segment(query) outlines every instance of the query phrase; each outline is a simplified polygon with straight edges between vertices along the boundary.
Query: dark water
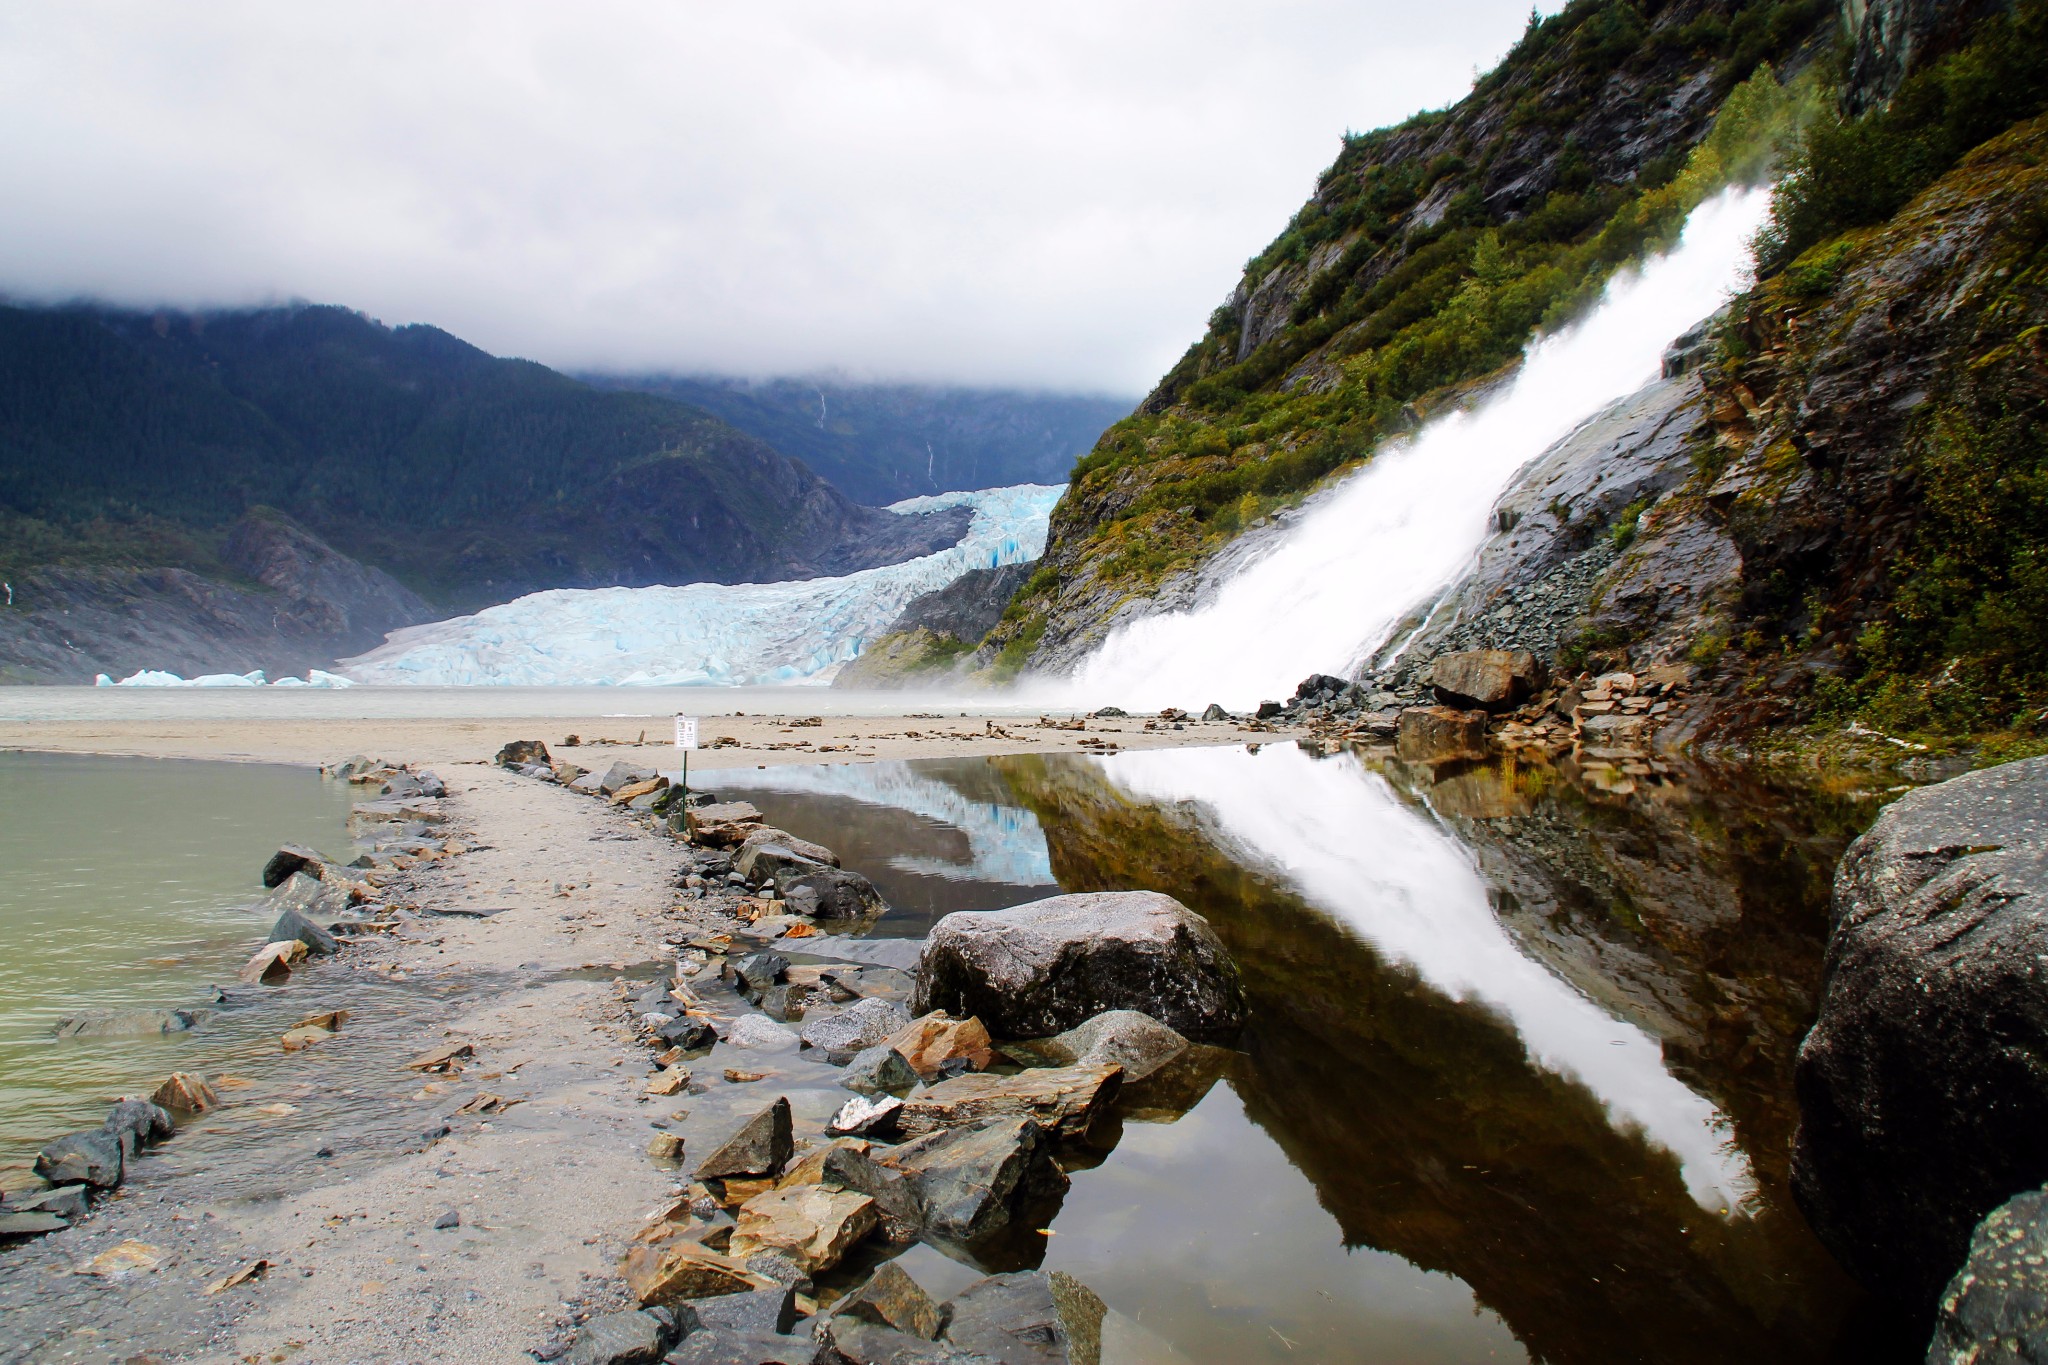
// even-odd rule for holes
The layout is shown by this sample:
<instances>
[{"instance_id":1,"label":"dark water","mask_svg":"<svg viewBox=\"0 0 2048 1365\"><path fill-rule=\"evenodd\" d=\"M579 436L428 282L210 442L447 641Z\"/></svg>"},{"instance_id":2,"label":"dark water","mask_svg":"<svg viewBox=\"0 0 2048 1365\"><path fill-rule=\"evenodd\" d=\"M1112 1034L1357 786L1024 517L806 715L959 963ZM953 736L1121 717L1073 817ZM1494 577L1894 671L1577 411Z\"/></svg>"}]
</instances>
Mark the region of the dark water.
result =
<instances>
[{"instance_id":1,"label":"dark water","mask_svg":"<svg viewBox=\"0 0 2048 1365\"><path fill-rule=\"evenodd\" d=\"M948 909L1001 907L1063 890L1147 888L1171 893L1208 916L1245 971L1256 1019L1221 1078L1180 1116L1156 1112L1100 1139L1044 1240L1044 1264L1069 1270L1194 1361L1778 1362L1902 1358L1863 1326L1872 1313L1807 1231L1786 1190L1793 1055L1816 1002L1831 870L1874 807L1712 774L1620 794L1584 788L1554 770L1501 764L1440 773L1284 747L856 765L720 775L720 790L757 803L778 825L832 846L903 906L899 931L919 933Z\"/></svg>"}]
</instances>

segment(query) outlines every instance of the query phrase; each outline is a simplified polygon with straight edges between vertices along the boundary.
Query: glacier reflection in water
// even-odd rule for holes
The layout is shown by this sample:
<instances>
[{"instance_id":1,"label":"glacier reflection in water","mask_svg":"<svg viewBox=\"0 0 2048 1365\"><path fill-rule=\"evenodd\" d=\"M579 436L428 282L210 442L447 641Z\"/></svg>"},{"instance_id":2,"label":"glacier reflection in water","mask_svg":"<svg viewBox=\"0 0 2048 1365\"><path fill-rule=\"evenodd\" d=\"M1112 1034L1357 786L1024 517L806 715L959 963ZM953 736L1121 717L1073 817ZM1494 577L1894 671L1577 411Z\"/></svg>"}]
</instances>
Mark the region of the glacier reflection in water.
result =
<instances>
[{"instance_id":1,"label":"glacier reflection in water","mask_svg":"<svg viewBox=\"0 0 2048 1365\"><path fill-rule=\"evenodd\" d=\"M744 792L771 790L841 797L866 804L905 811L953 827L965 835L969 854L963 863L928 857L893 855L888 864L901 871L953 881L997 883L1021 887L1056 887L1044 833L1035 814L1019 806L977 798L920 771L918 765L905 760L859 764L797 765L716 774L708 779L723 788Z\"/></svg>"},{"instance_id":2,"label":"glacier reflection in water","mask_svg":"<svg viewBox=\"0 0 2048 1365\"><path fill-rule=\"evenodd\" d=\"M1475 860L1451 835L1402 802L1385 781L1351 757L1312 759L1293 746L1271 746L1256 754L1237 748L1128 752L1096 760L1109 780L1132 797L1159 803L1194 803L1206 817L1203 824L1233 856L1289 887L1310 905L1344 923L1391 962L1414 970L1427 985L1453 999L1483 1004L1507 1019L1535 1065L1577 1081L1596 1096L1617 1128L1635 1129L1678 1158L1688 1191L1709 1212L1738 1212L1754 1193L1754 1180L1717 1107L1669 1074L1657 1039L1611 1015L1520 950L1496 917Z\"/></svg>"}]
</instances>

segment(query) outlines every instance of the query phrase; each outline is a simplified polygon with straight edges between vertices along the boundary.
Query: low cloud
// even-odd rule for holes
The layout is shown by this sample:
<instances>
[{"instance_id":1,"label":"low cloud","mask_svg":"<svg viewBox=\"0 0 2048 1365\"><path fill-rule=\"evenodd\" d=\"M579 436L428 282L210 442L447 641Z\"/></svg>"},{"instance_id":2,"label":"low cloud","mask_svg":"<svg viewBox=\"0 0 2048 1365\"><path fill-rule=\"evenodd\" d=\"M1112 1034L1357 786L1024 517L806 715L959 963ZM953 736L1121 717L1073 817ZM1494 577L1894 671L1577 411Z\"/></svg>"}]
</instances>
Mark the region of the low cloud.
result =
<instances>
[{"instance_id":1,"label":"low cloud","mask_svg":"<svg viewBox=\"0 0 2048 1365\"><path fill-rule=\"evenodd\" d=\"M1519 36L1528 9L1505 0L1435 3L778 3L454 2L119 4L69 1L0 10L0 291L15 297L217 307L299 298L352 305L388 322L431 321L492 350L561 366L764 374L832 369L859 376L1143 392L1194 337L1247 258L1277 233L1338 149L1338 135L1452 101Z\"/></svg>"}]
</instances>

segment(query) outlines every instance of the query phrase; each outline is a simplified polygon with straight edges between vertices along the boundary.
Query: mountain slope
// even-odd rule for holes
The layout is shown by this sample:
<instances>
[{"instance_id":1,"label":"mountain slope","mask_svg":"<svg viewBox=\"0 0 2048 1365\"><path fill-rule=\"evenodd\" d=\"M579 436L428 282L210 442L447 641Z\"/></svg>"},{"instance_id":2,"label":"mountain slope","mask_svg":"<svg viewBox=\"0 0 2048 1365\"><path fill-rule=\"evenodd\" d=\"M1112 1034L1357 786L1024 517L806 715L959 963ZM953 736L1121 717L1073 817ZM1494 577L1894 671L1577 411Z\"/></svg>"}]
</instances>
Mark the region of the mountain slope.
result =
<instances>
[{"instance_id":1,"label":"mountain slope","mask_svg":"<svg viewBox=\"0 0 2048 1365\"><path fill-rule=\"evenodd\" d=\"M587 375L593 386L657 394L696 406L798 458L856 501L876 505L938 492L1064 481L1078 455L1092 447L1104 428L1131 412L1129 401L1097 396L911 385L858 385L827 380L780 379L765 381L665 375Z\"/></svg>"},{"instance_id":2,"label":"mountain slope","mask_svg":"<svg viewBox=\"0 0 2048 1365\"><path fill-rule=\"evenodd\" d=\"M1822 46L1832 13L1824 0L1577 0L1553 17L1533 21L1517 48L1459 104L1379 132L1349 137L1313 197L1278 238L1255 258L1209 327L1133 416L1111 428L1075 470L1071 492L1056 514L1045 563L993 637L1004 669L1068 667L1121 614L1149 611L1240 532L1515 361L1533 330L1569 318L1622 263L1670 237L1688 210L1723 182L1760 176L1799 109L1800 97L1761 64L1792 71Z\"/></svg>"},{"instance_id":3,"label":"mountain slope","mask_svg":"<svg viewBox=\"0 0 2048 1365\"><path fill-rule=\"evenodd\" d=\"M253 507L273 506L448 609L476 607L538 589L802 577L894 562L954 542L965 526L960 514L908 519L854 504L798 462L697 409L653 396L600 391L528 361L498 359L431 326L385 327L341 308L299 307L185 316L88 309L0 308L0 567L16 575L37 564L169 566L216 574L225 529Z\"/></svg>"}]
</instances>

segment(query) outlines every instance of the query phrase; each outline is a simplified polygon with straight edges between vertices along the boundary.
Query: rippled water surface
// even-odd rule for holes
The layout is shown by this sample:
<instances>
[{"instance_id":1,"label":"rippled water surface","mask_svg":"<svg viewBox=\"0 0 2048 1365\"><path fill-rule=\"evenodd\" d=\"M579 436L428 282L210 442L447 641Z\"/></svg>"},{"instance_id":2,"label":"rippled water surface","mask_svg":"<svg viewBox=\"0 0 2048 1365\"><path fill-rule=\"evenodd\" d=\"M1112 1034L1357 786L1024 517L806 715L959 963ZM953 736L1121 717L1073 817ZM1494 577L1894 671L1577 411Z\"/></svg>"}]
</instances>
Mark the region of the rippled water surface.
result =
<instances>
[{"instance_id":1,"label":"rippled water surface","mask_svg":"<svg viewBox=\"0 0 2048 1365\"><path fill-rule=\"evenodd\" d=\"M228 985L265 929L246 909L262 897L259 869L281 841L342 849L350 792L309 769L276 766L0 753L0 1010L0 1166L19 1165L50 1135L99 1122L107 1097L152 1086L172 1069L206 1070L196 1059L220 1055L234 1031L230 1013L205 1030L168 1036L55 1039L51 1028L61 1017L86 1009L155 1009L200 1005L214 985Z\"/></svg>"}]
</instances>

